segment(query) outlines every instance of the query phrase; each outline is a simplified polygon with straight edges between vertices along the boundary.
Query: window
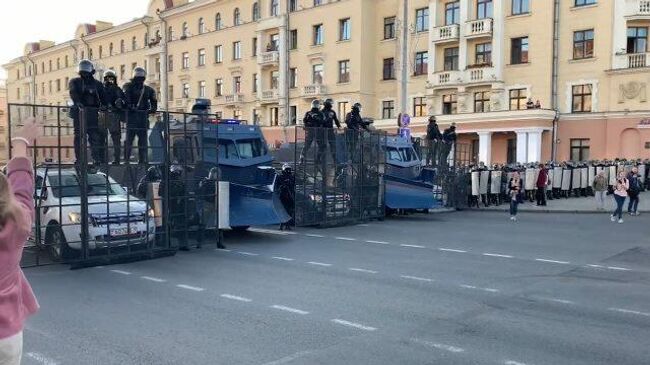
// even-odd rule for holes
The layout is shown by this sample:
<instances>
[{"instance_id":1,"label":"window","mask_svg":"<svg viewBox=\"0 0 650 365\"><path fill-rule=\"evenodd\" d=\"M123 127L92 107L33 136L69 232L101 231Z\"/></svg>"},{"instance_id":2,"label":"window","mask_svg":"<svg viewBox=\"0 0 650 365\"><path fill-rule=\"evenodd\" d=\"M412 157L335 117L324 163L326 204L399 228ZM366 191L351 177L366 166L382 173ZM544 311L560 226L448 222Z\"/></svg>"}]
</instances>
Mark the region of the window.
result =
<instances>
[{"instance_id":1,"label":"window","mask_svg":"<svg viewBox=\"0 0 650 365\"><path fill-rule=\"evenodd\" d=\"M217 96L218 97L223 95L223 79L219 78L215 80L215 96Z\"/></svg>"},{"instance_id":2,"label":"window","mask_svg":"<svg viewBox=\"0 0 650 365\"><path fill-rule=\"evenodd\" d=\"M477 5L477 19L481 19L490 18L493 16L493 5L492 0L478 0Z\"/></svg>"},{"instance_id":3,"label":"window","mask_svg":"<svg viewBox=\"0 0 650 365\"><path fill-rule=\"evenodd\" d=\"M338 78L338 82L341 83L345 83L350 82L350 61L348 60L338 61L338 71L339 69Z\"/></svg>"},{"instance_id":4,"label":"window","mask_svg":"<svg viewBox=\"0 0 650 365\"><path fill-rule=\"evenodd\" d=\"M271 45L270 49L274 51L278 51L279 49L279 34L275 33L270 36L270 45Z\"/></svg>"},{"instance_id":5,"label":"window","mask_svg":"<svg viewBox=\"0 0 650 365\"><path fill-rule=\"evenodd\" d=\"M526 14L530 12L530 0L512 0L512 15L515 15Z\"/></svg>"},{"instance_id":6,"label":"window","mask_svg":"<svg viewBox=\"0 0 650 365\"><path fill-rule=\"evenodd\" d=\"M234 76L233 79L233 91L236 95L237 94L241 93L241 76Z\"/></svg>"},{"instance_id":7,"label":"window","mask_svg":"<svg viewBox=\"0 0 650 365\"><path fill-rule=\"evenodd\" d=\"M528 37L521 37L519 38L515 38L511 39L511 64L517 64L528 63L528 52L529 48Z\"/></svg>"},{"instance_id":8,"label":"window","mask_svg":"<svg viewBox=\"0 0 650 365\"><path fill-rule=\"evenodd\" d=\"M323 24L313 25L313 37L312 44L315 45L322 45L323 43Z\"/></svg>"},{"instance_id":9,"label":"window","mask_svg":"<svg viewBox=\"0 0 650 365\"><path fill-rule=\"evenodd\" d=\"M596 0L575 0L575 6L583 6L587 5L596 4Z\"/></svg>"},{"instance_id":10,"label":"window","mask_svg":"<svg viewBox=\"0 0 650 365\"><path fill-rule=\"evenodd\" d=\"M58 79L56 81L56 92L60 92L61 90L61 81L62 80Z\"/></svg>"},{"instance_id":11,"label":"window","mask_svg":"<svg viewBox=\"0 0 650 365\"><path fill-rule=\"evenodd\" d=\"M526 93L527 95L526 89L513 89L509 91L509 99L510 103L509 110L521 110L526 109L526 98L527 100Z\"/></svg>"},{"instance_id":12,"label":"window","mask_svg":"<svg viewBox=\"0 0 650 365\"><path fill-rule=\"evenodd\" d=\"M199 81L198 86L198 97L201 98L205 98L206 94L206 85L205 81Z\"/></svg>"},{"instance_id":13,"label":"window","mask_svg":"<svg viewBox=\"0 0 650 365\"><path fill-rule=\"evenodd\" d=\"M66 77L65 79L64 86L66 90L69 90L69 77Z\"/></svg>"},{"instance_id":14,"label":"window","mask_svg":"<svg viewBox=\"0 0 650 365\"><path fill-rule=\"evenodd\" d=\"M574 85L572 88L572 112L576 113L579 112L592 112L592 85L588 84L583 85Z\"/></svg>"},{"instance_id":15,"label":"window","mask_svg":"<svg viewBox=\"0 0 650 365\"><path fill-rule=\"evenodd\" d=\"M64 66L65 68L69 67L69 57L66 55L64 59Z\"/></svg>"},{"instance_id":16,"label":"window","mask_svg":"<svg viewBox=\"0 0 650 365\"><path fill-rule=\"evenodd\" d=\"M167 70L168 72L172 72L174 68L173 57L174 56L170 55L168 57Z\"/></svg>"},{"instance_id":17,"label":"window","mask_svg":"<svg viewBox=\"0 0 650 365\"><path fill-rule=\"evenodd\" d=\"M421 117L426 115L427 113L426 102L424 97L415 97L413 100L413 116L416 117Z\"/></svg>"},{"instance_id":18,"label":"window","mask_svg":"<svg viewBox=\"0 0 650 365\"><path fill-rule=\"evenodd\" d=\"M182 25L182 32L181 39L187 38L189 35L189 28L187 22L184 22Z\"/></svg>"},{"instance_id":19,"label":"window","mask_svg":"<svg viewBox=\"0 0 650 365\"><path fill-rule=\"evenodd\" d=\"M233 60L237 60L241 59L241 42L239 41L235 41L237 42L233 42Z\"/></svg>"},{"instance_id":20,"label":"window","mask_svg":"<svg viewBox=\"0 0 650 365\"><path fill-rule=\"evenodd\" d=\"M189 53L186 52L182 54L182 69L189 69L190 66Z\"/></svg>"},{"instance_id":21,"label":"window","mask_svg":"<svg viewBox=\"0 0 650 365\"><path fill-rule=\"evenodd\" d=\"M591 30L587 30L579 31L574 32L573 43L573 59L582 59L589 58L593 57L594 37L594 32L592 28Z\"/></svg>"},{"instance_id":22,"label":"window","mask_svg":"<svg viewBox=\"0 0 650 365\"><path fill-rule=\"evenodd\" d=\"M98 51L98 57L101 59L103 56L103 46L100 45Z\"/></svg>"},{"instance_id":23,"label":"window","mask_svg":"<svg viewBox=\"0 0 650 365\"><path fill-rule=\"evenodd\" d=\"M174 100L174 90L173 85L169 85L168 89L168 93L167 97L168 101L170 101Z\"/></svg>"},{"instance_id":24,"label":"window","mask_svg":"<svg viewBox=\"0 0 650 365\"><path fill-rule=\"evenodd\" d=\"M509 138L507 141L507 164L511 164L516 163L516 138Z\"/></svg>"},{"instance_id":25,"label":"window","mask_svg":"<svg viewBox=\"0 0 650 365\"><path fill-rule=\"evenodd\" d=\"M395 103L392 99L388 101L383 101L382 104L382 119L390 119L395 118L394 112L395 108Z\"/></svg>"},{"instance_id":26,"label":"window","mask_svg":"<svg viewBox=\"0 0 650 365\"><path fill-rule=\"evenodd\" d=\"M198 33L201 34L205 33L205 23L204 18L200 17L198 23Z\"/></svg>"},{"instance_id":27,"label":"window","mask_svg":"<svg viewBox=\"0 0 650 365\"><path fill-rule=\"evenodd\" d=\"M474 112L478 113L481 112L489 112L490 110L490 92L488 91L483 91L479 92L475 92L474 95Z\"/></svg>"},{"instance_id":28,"label":"window","mask_svg":"<svg viewBox=\"0 0 650 365\"><path fill-rule=\"evenodd\" d=\"M270 86L272 90L277 90L279 87L279 71L275 70L277 71L272 71L270 74Z\"/></svg>"},{"instance_id":29,"label":"window","mask_svg":"<svg viewBox=\"0 0 650 365\"><path fill-rule=\"evenodd\" d=\"M124 80L126 75L125 74L126 70L125 65L121 65L120 68L120 79L123 80Z\"/></svg>"},{"instance_id":30,"label":"window","mask_svg":"<svg viewBox=\"0 0 650 365\"><path fill-rule=\"evenodd\" d=\"M53 67L52 66L52 60L49 60L48 62L49 72L52 72Z\"/></svg>"},{"instance_id":31,"label":"window","mask_svg":"<svg viewBox=\"0 0 650 365\"><path fill-rule=\"evenodd\" d=\"M167 41L170 42L174 40L174 34L173 27L171 26L169 26L167 32Z\"/></svg>"},{"instance_id":32,"label":"window","mask_svg":"<svg viewBox=\"0 0 650 365\"><path fill-rule=\"evenodd\" d=\"M125 46L125 42L126 41L122 40L120 42L120 53L125 53L126 51Z\"/></svg>"},{"instance_id":33,"label":"window","mask_svg":"<svg viewBox=\"0 0 650 365\"><path fill-rule=\"evenodd\" d=\"M257 21L260 20L261 16L259 3L258 2L254 2L253 4L252 11L252 17L253 21Z\"/></svg>"},{"instance_id":34,"label":"window","mask_svg":"<svg viewBox=\"0 0 650 365\"><path fill-rule=\"evenodd\" d=\"M428 72L428 52L424 51L425 52L417 52L415 56L415 66L414 75L418 76L419 75L426 75Z\"/></svg>"},{"instance_id":35,"label":"window","mask_svg":"<svg viewBox=\"0 0 650 365\"><path fill-rule=\"evenodd\" d=\"M134 51L137 49L137 39L134 35L134 37L132 37L131 46L131 50Z\"/></svg>"},{"instance_id":36,"label":"window","mask_svg":"<svg viewBox=\"0 0 650 365\"><path fill-rule=\"evenodd\" d=\"M572 161L586 161L590 160L590 139L570 139L570 157Z\"/></svg>"},{"instance_id":37,"label":"window","mask_svg":"<svg viewBox=\"0 0 650 365\"><path fill-rule=\"evenodd\" d=\"M460 20L460 1L454 1L445 4L445 25L459 24Z\"/></svg>"},{"instance_id":38,"label":"window","mask_svg":"<svg viewBox=\"0 0 650 365\"><path fill-rule=\"evenodd\" d=\"M88 52L88 56L90 60L93 60L93 49L91 48L89 48Z\"/></svg>"},{"instance_id":39,"label":"window","mask_svg":"<svg viewBox=\"0 0 650 365\"><path fill-rule=\"evenodd\" d=\"M648 28L644 27L629 27L627 30L627 53L646 53L647 49Z\"/></svg>"},{"instance_id":40,"label":"window","mask_svg":"<svg viewBox=\"0 0 650 365\"><path fill-rule=\"evenodd\" d=\"M222 63L223 61L223 50L222 45L218 45L216 46L215 47L215 63Z\"/></svg>"},{"instance_id":41,"label":"window","mask_svg":"<svg viewBox=\"0 0 650 365\"><path fill-rule=\"evenodd\" d=\"M290 31L289 45L289 49L293 50L297 49L298 45L298 33L297 29L295 29Z\"/></svg>"},{"instance_id":42,"label":"window","mask_svg":"<svg viewBox=\"0 0 650 365\"><path fill-rule=\"evenodd\" d=\"M394 58L387 58L383 60L383 80L391 80L395 79L395 74L394 69L395 71L394 62Z\"/></svg>"},{"instance_id":43,"label":"window","mask_svg":"<svg viewBox=\"0 0 650 365\"><path fill-rule=\"evenodd\" d=\"M252 55L253 57L257 56L257 55L258 38L254 37L252 40Z\"/></svg>"},{"instance_id":44,"label":"window","mask_svg":"<svg viewBox=\"0 0 650 365\"><path fill-rule=\"evenodd\" d=\"M456 114L457 112L457 95L455 94L450 94L446 95L443 95L442 100L443 104L442 109L442 113L446 115L452 114Z\"/></svg>"},{"instance_id":45,"label":"window","mask_svg":"<svg viewBox=\"0 0 650 365\"><path fill-rule=\"evenodd\" d=\"M297 0L289 0L289 11L294 12L297 10Z\"/></svg>"},{"instance_id":46,"label":"window","mask_svg":"<svg viewBox=\"0 0 650 365\"><path fill-rule=\"evenodd\" d=\"M312 83L315 84L322 84L323 82L323 64L316 64L312 66Z\"/></svg>"},{"instance_id":47,"label":"window","mask_svg":"<svg viewBox=\"0 0 650 365\"><path fill-rule=\"evenodd\" d=\"M427 8L421 8L416 10L416 32L421 32L428 31L429 25L429 9Z\"/></svg>"},{"instance_id":48,"label":"window","mask_svg":"<svg viewBox=\"0 0 650 365\"><path fill-rule=\"evenodd\" d=\"M112 42L110 43L109 44L109 56L113 56L114 48L114 46Z\"/></svg>"},{"instance_id":49,"label":"window","mask_svg":"<svg viewBox=\"0 0 650 365\"><path fill-rule=\"evenodd\" d=\"M239 8L235 8L234 12L233 13L233 25L236 26L241 25L241 16Z\"/></svg>"},{"instance_id":50,"label":"window","mask_svg":"<svg viewBox=\"0 0 650 365\"><path fill-rule=\"evenodd\" d=\"M221 30L223 26L221 17L220 13L217 13L215 17L215 30Z\"/></svg>"},{"instance_id":51,"label":"window","mask_svg":"<svg viewBox=\"0 0 650 365\"><path fill-rule=\"evenodd\" d=\"M258 87L257 87L259 79L258 78L258 74L256 73L254 73L252 77L252 92L255 93L258 91Z\"/></svg>"},{"instance_id":52,"label":"window","mask_svg":"<svg viewBox=\"0 0 650 365\"><path fill-rule=\"evenodd\" d=\"M279 0L271 0L270 5L270 10L271 16L278 16L279 14Z\"/></svg>"},{"instance_id":53,"label":"window","mask_svg":"<svg viewBox=\"0 0 650 365\"><path fill-rule=\"evenodd\" d=\"M339 40L342 41L350 40L351 33L350 18L345 18L347 19L340 19L339 22Z\"/></svg>"},{"instance_id":54,"label":"window","mask_svg":"<svg viewBox=\"0 0 650 365\"><path fill-rule=\"evenodd\" d=\"M188 83L184 83L183 85L183 89L182 98L186 99L190 97L190 87Z\"/></svg>"},{"instance_id":55,"label":"window","mask_svg":"<svg viewBox=\"0 0 650 365\"><path fill-rule=\"evenodd\" d=\"M477 44L475 50L475 65L491 65L491 59L492 47L491 43L483 43L481 44Z\"/></svg>"},{"instance_id":56,"label":"window","mask_svg":"<svg viewBox=\"0 0 650 365\"><path fill-rule=\"evenodd\" d=\"M205 66L206 62L206 53L205 49L200 49L198 52L198 66Z\"/></svg>"},{"instance_id":57,"label":"window","mask_svg":"<svg viewBox=\"0 0 650 365\"><path fill-rule=\"evenodd\" d=\"M444 48L444 62L443 67L444 71L458 70L459 64L459 47L454 47L450 48Z\"/></svg>"},{"instance_id":58,"label":"window","mask_svg":"<svg viewBox=\"0 0 650 365\"><path fill-rule=\"evenodd\" d=\"M338 102L338 115L343 117L344 119L347 114L348 114L349 110L349 102L347 101L341 101L343 102Z\"/></svg>"},{"instance_id":59,"label":"window","mask_svg":"<svg viewBox=\"0 0 650 365\"><path fill-rule=\"evenodd\" d=\"M389 39L394 39L396 36L396 18L397 17L393 16L392 17L388 17L384 18L384 38L382 38L386 40Z\"/></svg>"},{"instance_id":60,"label":"window","mask_svg":"<svg viewBox=\"0 0 650 365\"><path fill-rule=\"evenodd\" d=\"M290 72L289 87L292 88L292 89L297 87L297 68L290 68Z\"/></svg>"}]
</instances>

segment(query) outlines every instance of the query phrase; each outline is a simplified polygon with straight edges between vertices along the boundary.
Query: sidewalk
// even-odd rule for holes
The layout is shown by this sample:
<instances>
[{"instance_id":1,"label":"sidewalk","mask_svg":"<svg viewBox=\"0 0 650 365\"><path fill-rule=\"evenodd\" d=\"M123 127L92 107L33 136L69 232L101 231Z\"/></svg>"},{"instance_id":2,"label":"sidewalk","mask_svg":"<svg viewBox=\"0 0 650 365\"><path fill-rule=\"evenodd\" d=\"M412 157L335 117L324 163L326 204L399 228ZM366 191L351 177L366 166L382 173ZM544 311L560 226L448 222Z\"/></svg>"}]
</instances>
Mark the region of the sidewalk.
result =
<instances>
[{"instance_id":1,"label":"sidewalk","mask_svg":"<svg viewBox=\"0 0 650 365\"><path fill-rule=\"evenodd\" d=\"M601 213L602 211L596 210L595 197L588 197L576 198L572 197L568 199L556 199L547 201L547 206L537 206L535 202L531 203L528 201L519 205L519 212L525 212L550 213ZM650 213L650 192L647 191L640 194L639 212L644 213ZM469 210L478 211L509 211L509 202L498 206L485 207L481 204L480 208L472 208ZM612 196L607 196L605 207L606 211L611 213L615 208L614 201ZM629 200L626 200L624 207L624 213L627 213L627 205Z\"/></svg>"}]
</instances>

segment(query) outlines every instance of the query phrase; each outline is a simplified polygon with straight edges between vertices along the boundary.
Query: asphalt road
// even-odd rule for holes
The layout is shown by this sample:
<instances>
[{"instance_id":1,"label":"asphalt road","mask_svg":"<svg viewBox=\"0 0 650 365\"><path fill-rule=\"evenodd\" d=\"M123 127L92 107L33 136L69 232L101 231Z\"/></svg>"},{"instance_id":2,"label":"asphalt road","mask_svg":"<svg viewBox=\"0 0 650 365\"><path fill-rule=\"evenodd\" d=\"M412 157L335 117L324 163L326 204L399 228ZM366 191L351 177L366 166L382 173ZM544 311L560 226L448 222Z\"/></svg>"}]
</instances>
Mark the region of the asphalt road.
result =
<instances>
[{"instance_id":1,"label":"asphalt road","mask_svg":"<svg viewBox=\"0 0 650 365\"><path fill-rule=\"evenodd\" d=\"M519 223L510 222L505 214L489 211L401 217L357 226L326 229L301 229L290 235L264 230L227 236L228 251L209 247L163 259L73 271L61 266L38 267L25 270L43 309L26 324L24 364L56 365L71 364L243 364L258 365L301 364L449 364L555 365L650 364L650 230L647 217L629 217L624 224L611 223L606 215L568 214L521 214Z\"/></svg>"}]
</instances>

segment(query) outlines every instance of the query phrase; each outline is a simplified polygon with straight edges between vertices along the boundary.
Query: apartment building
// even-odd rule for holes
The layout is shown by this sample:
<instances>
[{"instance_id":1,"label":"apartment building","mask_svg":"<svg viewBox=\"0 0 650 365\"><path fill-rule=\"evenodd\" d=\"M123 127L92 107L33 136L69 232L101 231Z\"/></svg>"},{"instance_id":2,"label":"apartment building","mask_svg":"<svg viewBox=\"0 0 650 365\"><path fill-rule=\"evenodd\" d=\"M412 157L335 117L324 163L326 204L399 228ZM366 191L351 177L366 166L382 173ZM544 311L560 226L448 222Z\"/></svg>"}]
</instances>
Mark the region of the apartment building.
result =
<instances>
[{"instance_id":1,"label":"apartment building","mask_svg":"<svg viewBox=\"0 0 650 365\"><path fill-rule=\"evenodd\" d=\"M8 131L7 108L7 91L6 86L4 80L0 80L0 165L5 164L8 156L8 137L7 133Z\"/></svg>"},{"instance_id":2,"label":"apartment building","mask_svg":"<svg viewBox=\"0 0 650 365\"><path fill-rule=\"evenodd\" d=\"M282 125L298 123L314 98L332 97L341 116L357 101L363 104L363 114L376 120L376 127L393 131L396 127L395 117L403 110L412 116L414 134L423 135L428 115L436 115L442 128L456 122L460 142L470 145L474 158L487 163L548 160L650 157L650 134L646 96L648 69L647 33L650 26L650 0L408 0L194 0L152 0L145 16L117 26L106 22L78 25L73 40L60 44L44 41L28 44L23 55L4 65L9 77L7 87L9 101L64 106L68 99L67 85L79 59L87 58L96 63L99 77L107 69L115 70L121 83L127 81L136 65L148 69L148 83L158 91L163 110L188 111L196 97L212 99L213 111L225 118L236 118L263 125L269 142L282 139ZM528 99L540 106L529 110Z\"/></svg>"}]
</instances>

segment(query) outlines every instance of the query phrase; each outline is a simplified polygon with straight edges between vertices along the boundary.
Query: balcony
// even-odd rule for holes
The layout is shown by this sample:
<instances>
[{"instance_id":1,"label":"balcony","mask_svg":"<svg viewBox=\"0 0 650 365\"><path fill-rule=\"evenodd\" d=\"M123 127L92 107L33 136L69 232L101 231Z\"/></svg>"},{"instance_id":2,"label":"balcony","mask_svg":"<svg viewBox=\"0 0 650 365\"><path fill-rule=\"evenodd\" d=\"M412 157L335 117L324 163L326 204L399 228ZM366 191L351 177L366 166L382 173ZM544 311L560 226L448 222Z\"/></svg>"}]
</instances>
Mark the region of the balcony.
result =
<instances>
[{"instance_id":1,"label":"balcony","mask_svg":"<svg viewBox=\"0 0 650 365\"><path fill-rule=\"evenodd\" d=\"M455 70L451 71L441 71L434 73L434 79L431 87L439 87L443 86L461 84L463 81L463 73L460 71Z\"/></svg>"},{"instance_id":2,"label":"balcony","mask_svg":"<svg viewBox=\"0 0 650 365\"><path fill-rule=\"evenodd\" d=\"M492 82L496 80L495 68L485 65L487 66L482 66L466 69L464 78L467 83L475 83Z\"/></svg>"},{"instance_id":3,"label":"balcony","mask_svg":"<svg viewBox=\"0 0 650 365\"><path fill-rule=\"evenodd\" d=\"M465 27L465 34L467 38L492 37L492 30L493 20L490 18L485 18L466 22Z\"/></svg>"},{"instance_id":4,"label":"balcony","mask_svg":"<svg viewBox=\"0 0 650 365\"><path fill-rule=\"evenodd\" d=\"M326 94L327 90L325 86L320 84L311 84L313 85L308 85L303 88L303 97L308 98L314 98L322 96Z\"/></svg>"},{"instance_id":5,"label":"balcony","mask_svg":"<svg viewBox=\"0 0 650 365\"><path fill-rule=\"evenodd\" d=\"M436 27L433 30L433 37L432 42L438 44L454 42L459 40L459 24L454 24L450 25Z\"/></svg>"},{"instance_id":6,"label":"balcony","mask_svg":"<svg viewBox=\"0 0 650 365\"><path fill-rule=\"evenodd\" d=\"M225 104L230 105L242 104L244 99L242 94L231 94L223 96L223 100Z\"/></svg>"},{"instance_id":7,"label":"balcony","mask_svg":"<svg viewBox=\"0 0 650 365\"><path fill-rule=\"evenodd\" d=\"M279 62L279 52L277 51L270 51L268 52L264 52L258 55L257 57L257 61L258 65L263 66L276 66Z\"/></svg>"},{"instance_id":8,"label":"balcony","mask_svg":"<svg viewBox=\"0 0 650 365\"><path fill-rule=\"evenodd\" d=\"M615 60L614 69L627 69L644 68L650 66L650 53L631 53L629 54L619 54L615 56Z\"/></svg>"},{"instance_id":9,"label":"balcony","mask_svg":"<svg viewBox=\"0 0 650 365\"><path fill-rule=\"evenodd\" d=\"M626 0L625 13L625 17L629 20L637 20L650 19L650 0Z\"/></svg>"},{"instance_id":10,"label":"balcony","mask_svg":"<svg viewBox=\"0 0 650 365\"><path fill-rule=\"evenodd\" d=\"M277 89L269 89L271 90L266 90L262 91L261 95L261 99L260 99L262 103L273 103L278 101L279 97L279 93Z\"/></svg>"}]
</instances>

